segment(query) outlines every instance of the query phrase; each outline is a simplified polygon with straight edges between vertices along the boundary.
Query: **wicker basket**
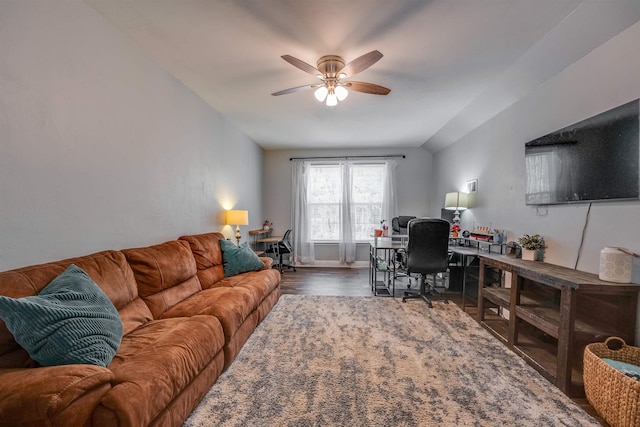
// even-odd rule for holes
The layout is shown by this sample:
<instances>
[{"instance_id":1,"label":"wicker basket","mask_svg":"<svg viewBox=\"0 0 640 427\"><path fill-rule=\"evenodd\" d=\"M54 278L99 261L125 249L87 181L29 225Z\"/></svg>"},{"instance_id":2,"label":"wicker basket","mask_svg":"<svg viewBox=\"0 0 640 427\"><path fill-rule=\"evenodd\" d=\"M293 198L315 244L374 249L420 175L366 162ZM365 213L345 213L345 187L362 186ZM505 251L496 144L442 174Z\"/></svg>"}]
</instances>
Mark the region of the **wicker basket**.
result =
<instances>
[{"instance_id":1,"label":"wicker basket","mask_svg":"<svg viewBox=\"0 0 640 427\"><path fill-rule=\"evenodd\" d=\"M584 382L585 392L588 400L598 413L602 417L613 427L620 427L624 426L635 427L640 426L640 382L625 375L604 362L601 358L607 358L640 366L640 348L628 346L622 338L616 337L610 337L603 343L593 343L586 346L584 353Z\"/></svg>"}]
</instances>

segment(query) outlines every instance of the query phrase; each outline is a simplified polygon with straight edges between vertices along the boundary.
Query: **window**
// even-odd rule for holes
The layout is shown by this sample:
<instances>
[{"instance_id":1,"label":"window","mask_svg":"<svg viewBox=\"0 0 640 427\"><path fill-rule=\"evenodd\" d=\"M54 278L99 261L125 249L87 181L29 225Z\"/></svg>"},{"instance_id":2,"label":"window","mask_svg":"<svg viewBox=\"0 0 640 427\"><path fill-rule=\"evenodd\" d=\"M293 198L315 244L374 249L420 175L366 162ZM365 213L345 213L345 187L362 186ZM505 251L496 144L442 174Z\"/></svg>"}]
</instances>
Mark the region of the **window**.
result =
<instances>
[{"instance_id":1,"label":"window","mask_svg":"<svg viewBox=\"0 0 640 427\"><path fill-rule=\"evenodd\" d=\"M551 190L555 183L550 182L551 177L555 176L553 164L553 151L547 151L531 154L526 154L525 158L526 180L526 203L549 203L552 198Z\"/></svg>"},{"instance_id":2,"label":"window","mask_svg":"<svg viewBox=\"0 0 640 427\"><path fill-rule=\"evenodd\" d=\"M350 184L347 188L351 190L349 208L353 222L352 230L356 241L366 241L373 229L378 227L382 214L383 192L385 166L381 164L345 164L322 164L310 165L307 193L307 202L310 224L310 237L312 241L338 241L340 237L341 219L340 211L345 193L342 183L343 176L350 176ZM342 168L349 168L350 174L342 174Z\"/></svg>"}]
</instances>

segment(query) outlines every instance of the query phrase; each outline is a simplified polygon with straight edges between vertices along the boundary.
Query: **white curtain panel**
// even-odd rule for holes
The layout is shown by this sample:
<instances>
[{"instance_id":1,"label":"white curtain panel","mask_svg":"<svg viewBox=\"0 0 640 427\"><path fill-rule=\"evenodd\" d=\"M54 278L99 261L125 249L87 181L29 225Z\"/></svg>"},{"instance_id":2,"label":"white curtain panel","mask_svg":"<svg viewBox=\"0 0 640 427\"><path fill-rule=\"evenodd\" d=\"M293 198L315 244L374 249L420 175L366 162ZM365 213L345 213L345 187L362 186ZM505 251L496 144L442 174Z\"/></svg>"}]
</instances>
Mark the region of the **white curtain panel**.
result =
<instances>
[{"instance_id":1,"label":"white curtain panel","mask_svg":"<svg viewBox=\"0 0 640 427\"><path fill-rule=\"evenodd\" d=\"M340 161L341 181L340 216L339 251L339 260L341 264L349 264L355 262L356 258L356 247L354 225L355 214L352 202L352 169L353 163L349 161Z\"/></svg>"},{"instance_id":2,"label":"white curtain panel","mask_svg":"<svg viewBox=\"0 0 640 427\"><path fill-rule=\"evenodd\" d=\"M307 187L309 162L302 160L294 160L292 172L292 204L291 208L292 226L292 237L291 241L293 248L293 257L294 265L313 265L315 261L314 243L310 239L310 229L307 205Z\"/></svg>"},{"instance_id":3,"label":"white curtain panel","mask_svg":"<svg viewBox=\"0 0 640 427\"><path fill-rule=\"evenodd\" d=\"M382 217L387 220L387 224L391 227L391 219L398 216L397 187L397 168L398 162L392 159L387 159L385 163L384 182L382 206Z\"/></svg>"}]
</instances>

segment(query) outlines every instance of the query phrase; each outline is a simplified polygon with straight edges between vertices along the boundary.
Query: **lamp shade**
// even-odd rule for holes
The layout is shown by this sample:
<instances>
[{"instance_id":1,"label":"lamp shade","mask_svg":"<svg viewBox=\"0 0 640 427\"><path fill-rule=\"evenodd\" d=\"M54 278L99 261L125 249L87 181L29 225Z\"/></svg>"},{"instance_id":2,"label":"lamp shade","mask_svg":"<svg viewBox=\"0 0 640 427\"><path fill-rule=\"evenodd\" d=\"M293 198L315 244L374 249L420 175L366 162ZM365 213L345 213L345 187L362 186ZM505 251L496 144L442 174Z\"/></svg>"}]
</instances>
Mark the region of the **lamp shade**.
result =
<instances>
[{"instance_id":1,"label":"lamp shade","mask_svg":"<svg viewBox=\"0 0 640 427\"><path fill-rule=\"evenodd\" d=\"M226 225L249 225L248 218L248 210L226 210Z\"/></svg>"},{"instance_id":2,"label":"lamp shade","mask_svg":"<svg viewBox=\"0 0 640 427\"><path fill-rule=\"evenodd\" d=\"M446 193L445 200L445 209L450 210L462 210L467 209L468 205L467 193L457 192L450 192Z\"/></svg>"}]
</instances>

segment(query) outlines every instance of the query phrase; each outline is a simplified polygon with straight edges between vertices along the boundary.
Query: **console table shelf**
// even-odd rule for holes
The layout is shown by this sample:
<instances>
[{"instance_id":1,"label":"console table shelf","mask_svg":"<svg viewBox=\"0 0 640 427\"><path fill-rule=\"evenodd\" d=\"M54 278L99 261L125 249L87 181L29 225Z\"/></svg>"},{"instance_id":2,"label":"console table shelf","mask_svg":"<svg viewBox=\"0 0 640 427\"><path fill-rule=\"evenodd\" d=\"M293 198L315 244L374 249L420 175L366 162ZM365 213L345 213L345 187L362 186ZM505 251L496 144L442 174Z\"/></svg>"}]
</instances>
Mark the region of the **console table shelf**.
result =
<instances>
[{"instance_id":1,"label":"console table shelf","mask_svg":"<svg viewBox=\"0 0 640 427\"><path fill-rule=\"evenodd\" d=\"M640 289L637 284L619 284L601 281L596 275L541 262L527 261L504 255L485 254L480 256L480 265L478 289L478 314L480 323L553 382L565 393L576 396L584 394L582 378L582 354L587 343L602 341L610 336L620 336L628 343L634 342L637 295ZM510 288L504 285L497 288L487 275L492 269L511 273ZM506 316L498 319L492 316L496 312Z\"/></svg>"}]
</instances>

